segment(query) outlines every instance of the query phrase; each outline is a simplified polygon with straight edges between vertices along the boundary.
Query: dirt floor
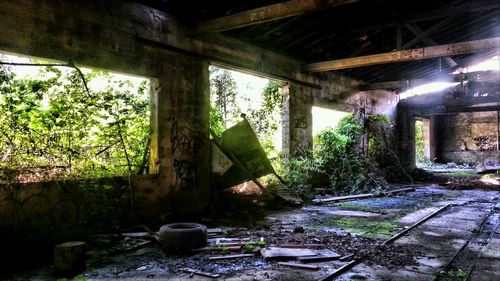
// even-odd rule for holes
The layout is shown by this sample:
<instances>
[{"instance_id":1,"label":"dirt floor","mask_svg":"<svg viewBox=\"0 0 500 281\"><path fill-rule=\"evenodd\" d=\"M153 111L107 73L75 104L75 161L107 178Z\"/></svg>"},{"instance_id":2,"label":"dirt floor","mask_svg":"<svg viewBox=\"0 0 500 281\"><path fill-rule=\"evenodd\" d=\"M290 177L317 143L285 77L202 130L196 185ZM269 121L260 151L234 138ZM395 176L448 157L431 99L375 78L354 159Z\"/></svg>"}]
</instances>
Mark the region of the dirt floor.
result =
<instances>
[{"instance_id":1,"label":"dirt floor","mask_svg":"<svg viewBox=\"0 0 500 281\"><path fill-rule=\"evenodd\" d=\"M470 275L470 280L497 280L500 269L500 231L498 227L500 220L500 192L483 190L451 190L435 185L416 186L416 191L390 197L372 198L331 204L302 206L302 208L271 212L251 228L241 228L225 227L214 222L208 226L221 228L222 232L210 240L212 250L183 255L166 254L155 243L141 244L148 241L143 237L126 237L115 235L96 236L88 255L87 269L74 280L106 280L110 279L135 280L322 280L341 267L354 261L356 265L332 280L466 280L465 276ZM278 264L279 260L265 260L260 254L260 249L278 246L291 246L301 245L319 255L338 255L346 258L307 264L318 266L317 270L297 269ZM47 267L31 272L9 276L8 280L47 280L54 279L51 267ZM226 260L209 261L209 257L244 253L244 249L233 253L230 245L220 243L235 243L256 245L242 247L253 256ZM444 206L442 211L392 243L384 244L389 238ZM218 275L218 279L185 273L179 269L186 267ZM290 262L301 263L296 260L283 259Z\"/></svg>"}]
</instances>

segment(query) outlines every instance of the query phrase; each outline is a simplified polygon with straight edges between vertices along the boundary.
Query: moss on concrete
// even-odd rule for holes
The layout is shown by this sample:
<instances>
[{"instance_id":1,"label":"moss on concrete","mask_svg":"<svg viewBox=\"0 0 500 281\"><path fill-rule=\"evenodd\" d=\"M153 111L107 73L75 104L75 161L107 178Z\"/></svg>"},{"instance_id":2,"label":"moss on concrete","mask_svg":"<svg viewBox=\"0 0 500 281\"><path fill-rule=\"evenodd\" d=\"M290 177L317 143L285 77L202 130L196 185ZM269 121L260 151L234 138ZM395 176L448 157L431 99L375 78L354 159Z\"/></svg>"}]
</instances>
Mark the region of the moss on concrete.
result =
<instances>
[{"instance_id":1,"label":"moss on concrete","mask_svg":"<svg viewBox=\"0 0 500 281\"><path fill-rule=\"evenodd\" d=\"M351 233L356 234L367 237L376 238L388 238L395 234L399 226L400 225L392 220L369 220L365 218L349 217L345 218L333 218L325 222L325 226L326 225L343 229Z\"/></svg>"}]
</instances>

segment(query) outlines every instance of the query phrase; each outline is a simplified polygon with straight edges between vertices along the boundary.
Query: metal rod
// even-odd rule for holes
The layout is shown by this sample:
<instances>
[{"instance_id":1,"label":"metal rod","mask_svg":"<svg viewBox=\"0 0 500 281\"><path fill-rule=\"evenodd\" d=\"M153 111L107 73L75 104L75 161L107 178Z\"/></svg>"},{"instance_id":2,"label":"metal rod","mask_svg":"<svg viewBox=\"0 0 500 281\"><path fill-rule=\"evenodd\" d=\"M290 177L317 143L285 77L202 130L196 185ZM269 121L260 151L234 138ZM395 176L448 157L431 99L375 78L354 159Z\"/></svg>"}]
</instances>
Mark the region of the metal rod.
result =
<instances>
[{"instance_id":1,"label":"metal rod","mask_svg":"<svg viewBox=\"0 0 500 281\"><path fill-rule=\"evenodd\" d=\"M422 219L406 229L405 229L399 233L393 236L389 239L385 241L384 241L383 245L386 245L391 243L395 241L408 232L414 228L418 226L434 216L442 211L448 207L456 204L451 203L444 206L432 213Z\"/></svg>"}]
</instances>

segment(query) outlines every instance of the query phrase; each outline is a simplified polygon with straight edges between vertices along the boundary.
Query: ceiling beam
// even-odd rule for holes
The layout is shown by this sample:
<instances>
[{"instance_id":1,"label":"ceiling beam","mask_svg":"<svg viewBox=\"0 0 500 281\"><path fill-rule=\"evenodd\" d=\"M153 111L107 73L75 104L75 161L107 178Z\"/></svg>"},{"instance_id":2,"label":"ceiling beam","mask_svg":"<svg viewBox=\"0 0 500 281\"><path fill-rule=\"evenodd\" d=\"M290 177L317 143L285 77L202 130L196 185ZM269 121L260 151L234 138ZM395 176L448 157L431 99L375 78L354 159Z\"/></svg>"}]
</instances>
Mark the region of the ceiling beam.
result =
<instances>
[{"instance_id":1,"label":"ceiling beam","mask_svg":"<svg viewBox=\"0 0 500 281\"><path fill-rule=\"evenodd\" d=\"M437 82L457 82L470 81L479 82L500 80L500 75L498 71L480 71L476 72L453 74L442 77L431 77L394 81L380 82L376 83L366 84L360 85L360 90L371 90L394 89L401 89L409 87L413 87L428 83Z\"/></svg>"},{"instance_id":2,"label":"ceiling beam","mask_svg":"<svg viewBox=\"0 0 500 281\"><path fill-rule=\"evenodd\" d=\"M405 27L411 31L414 35L418 36L422 35L422 39L424 43L428 46L434 46L439 45L427 35L423 35L424 33L426 33L422 30L415 24L408 23L410 24L405 24ZM444 58L446 62L450 67L454 67L458 65L453 59L449 57Z\"/></svg>"},{"instance_id":3,"label":"ceiling beam","mask_svg":"<svg viewBox=\"0 0 500 281\"><path fill-rule=\"evenodd\" d=\"M358 57L327 61L308 64L303 67L303 71L308 72L319 72L336 70L354 68L381 64L428 59L469 53L473 53L491 50L500 48L500 37L484 39L443 45L413 49L363 56Z\"/></svg>"},{"instance_id":4,"label":"ceiling beam","mask_svg":"<svg viewBox=\"0 0 500 281\"><path fill-rule=\"evenodd\" d=\"M262 23L300 15L310 12L325 8L333 7L360 1L358 0L294 0L285 2L241 12L219 18L197 23L190 27L188 33L191 35L197 35L207 33L215 33L239 28Z\"/></svg>"}]
</instances>

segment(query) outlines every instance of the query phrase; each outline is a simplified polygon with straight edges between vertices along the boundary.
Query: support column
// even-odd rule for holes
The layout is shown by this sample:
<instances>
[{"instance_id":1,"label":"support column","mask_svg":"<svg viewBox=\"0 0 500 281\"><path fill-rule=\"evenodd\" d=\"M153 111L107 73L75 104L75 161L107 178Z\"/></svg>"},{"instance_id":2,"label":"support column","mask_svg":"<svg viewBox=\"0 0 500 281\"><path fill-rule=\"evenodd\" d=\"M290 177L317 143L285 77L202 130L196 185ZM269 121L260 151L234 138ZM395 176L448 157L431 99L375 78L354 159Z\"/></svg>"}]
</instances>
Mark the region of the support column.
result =
<instances>
[{"instance_id":1,"label":"support column","mask_svg":"<svg viewBox=\"0 0 500 281\"><path fill-rule=\"evenodd\" d=\"M415 163L415 124L415 114L409 109L405 107L398 106L397 113L396 129L399 155L400 163L405 170L410 171L414 170L416 166Z\"/></svg>"},{"instance_id":2,"label":"support column","mask_svg":"<svg viewBox=\"0 0 500 281\"><path fill-rule=\"evenodd\" d=\"M303 156L310 155L312 151L312 143L313 139L312 134L312 111L313 89L304 86L291 83L287 86L283 87L283 96L282 127L283 151L285 155L294 156Z\"/></svg>"},{"instance_id":3,"label":"support column","mask_svg":"<svg viewBox=\"0 0 500 281\"><path fill-rule=\"evenodd\" d=\"M208 205L209 199L209 83L208 62L202 59L176 54L171 54L160 63L159 87L157 109L158 161L159 165L160 188L170 206L165 206L174 213L187 215L202 212Z\"/></svg>"}]
</instances>

